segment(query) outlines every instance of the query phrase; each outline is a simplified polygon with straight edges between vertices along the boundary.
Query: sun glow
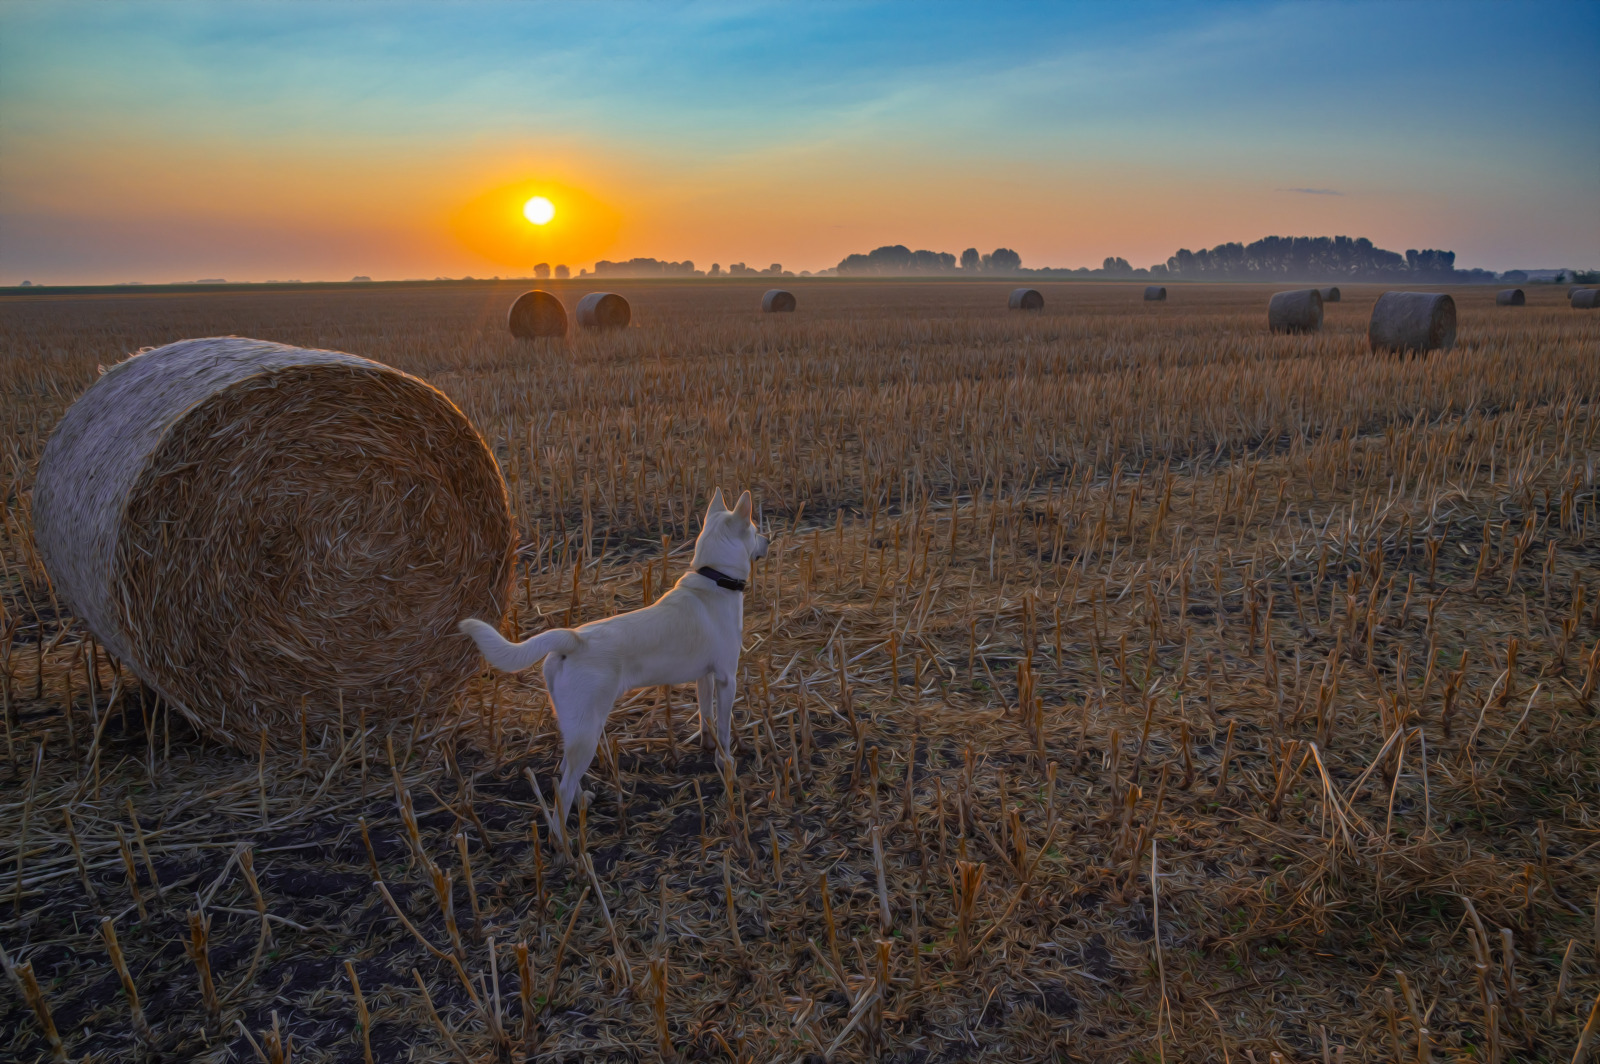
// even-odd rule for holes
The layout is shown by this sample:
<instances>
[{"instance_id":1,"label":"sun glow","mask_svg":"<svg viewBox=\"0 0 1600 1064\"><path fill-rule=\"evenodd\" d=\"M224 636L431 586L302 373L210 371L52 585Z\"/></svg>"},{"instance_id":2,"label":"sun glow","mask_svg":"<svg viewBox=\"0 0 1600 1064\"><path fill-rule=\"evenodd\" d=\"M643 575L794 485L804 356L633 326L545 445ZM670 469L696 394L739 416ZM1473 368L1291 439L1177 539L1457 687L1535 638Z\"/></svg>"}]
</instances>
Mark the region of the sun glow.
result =
<instances>
[{"instance_id":1,"label":"sun glow","mask_svg":"<svg viewBox=\"0 0 1600 1064\"><path fill-rule=\"evenodd\" d=\"M524 217L532 224L542 226L550 222L555 217L555 207L548 198L541 196L534 196L526 201L523 207Z\"/></svg>"},{"instance_id":2,"label":"sun glow","mask_svg":"<svg viewBox=\"0 0 1600 1064\"><path fill-rule=\"evenodd\" d=\"M491 264L524 270L542 262L552 265L569 264L576 275L577 264L605 257L614 250L621 222L618 212L586 189L542 176L496 187L485 188L460 202L445 218L461 247Z\"/></svg>"}]
</instances>

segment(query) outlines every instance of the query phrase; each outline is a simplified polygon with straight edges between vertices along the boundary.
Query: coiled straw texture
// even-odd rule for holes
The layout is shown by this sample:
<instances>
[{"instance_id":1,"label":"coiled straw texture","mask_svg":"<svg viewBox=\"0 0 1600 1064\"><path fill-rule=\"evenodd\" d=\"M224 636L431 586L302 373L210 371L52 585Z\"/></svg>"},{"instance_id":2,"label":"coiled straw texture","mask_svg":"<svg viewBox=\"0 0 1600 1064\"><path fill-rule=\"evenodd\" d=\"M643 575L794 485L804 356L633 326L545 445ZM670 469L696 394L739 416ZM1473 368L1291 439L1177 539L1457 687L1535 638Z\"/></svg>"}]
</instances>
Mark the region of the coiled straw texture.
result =
<instances>
[{"instance_id":1,"label":"coiled straw texture","mask_svg":"<svg viewBox=\"0 0 1600 1064\"><path fill-rule=\"evenodd\" d=\"M311 728L361 714L402 715L446 706L479 667L474 647L454 629L464 615L500 619L513 573L514 532L505 486L493 456L466 417L444 395L420 379L354 355L226 337L183 341L139 354L111 368L67 411L41 457L34 495L36 538L54 585L102 643L203 732L222 742L253 749L261 728L283 746L297 741L301 712Z\"/></svg>"}]
</instances>

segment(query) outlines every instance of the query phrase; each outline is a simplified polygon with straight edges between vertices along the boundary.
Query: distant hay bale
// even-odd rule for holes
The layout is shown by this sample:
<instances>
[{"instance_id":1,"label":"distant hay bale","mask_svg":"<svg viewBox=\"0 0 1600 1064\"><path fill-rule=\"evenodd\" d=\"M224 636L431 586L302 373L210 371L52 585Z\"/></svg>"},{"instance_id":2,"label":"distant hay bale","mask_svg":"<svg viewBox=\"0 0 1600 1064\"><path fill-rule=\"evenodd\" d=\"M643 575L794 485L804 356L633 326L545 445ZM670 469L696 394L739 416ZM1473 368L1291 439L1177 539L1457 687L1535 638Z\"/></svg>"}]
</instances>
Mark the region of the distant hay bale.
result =
<instances>
[{"instance_id":1,"label":"distant hay bale","mask_svg":"<svg viewBox=\"0 0 1600 1064\"><path fill-rule=\"evenodd\" d=\"M1010 293L1008 304L1009 309L1016 310L1042 310L1044 303L1043 296L1039 291L1029 288L1017 288Z\"/></svg>"},{"instance_id":2,"label":"distant hay bale","mask_svg":"<svg viewBox=\"0 0 1600 1064\"><path fill-rule=\"evenodd\" d=\"M508 316L508 327L513 336L521 339L554 338L564 337L568 330L568 322L565 310L558 298L546 291L535 289L524 293L513 303Z\"/></svg>"},{"instance_id":3,"label":"distant hay bale","mask_svg":"<svg viewBox=\"0 0 1600 1064\"><path fill-rule=\"evenodd\" d=\"M1341 301L1341 293L1339 287L1326 287L1318 290L1324 304Z\"/></svg>"},{"instance_id":4,"label":"distant hay bale","mask_svg":"<svg viewBox=\"0 0 1600 1064\"><path fill-rule=\"evenodd\" d=\"M1318 289L1304 289L1275 293L1269 301L1269 327L1273 333L1303 333L1320 331L1323 321L1323 299Z\"/></svg>"},{"instance_id":5,"label":"distant hay bale","mask_svg":"<svg viewBox=\"0 0 1600 1064\"><path fill-rule=\"evenodd\" d=\"M314 735L325 724L444 708L480 666L477 649L455 632L462 616L501 618L513 575L514 530L505 486L493 455L460 409L428 383L384 365L348 354L232 337L185 340L139 354L110 368L71 406L50 437L38 467L33 503L37 543L54 586L104 646L211 738L252 751L263 727L283 745L297 745L302 708Z\"/></svg>"},{"instance_id":6,"label":"distant hay bale","mask_svg":"<svg viewBox=\"0 0 1600 1064\"><path fill-rule=\"evenodd\" d=\"M795 296L790 291L779 289L774 289L766 292L763 296L761 306L763 313L786 313L795 311L797 304Z\"/></svg>"},{"instance_id":7,"label":"distant hay bale","mask_svg":"<svg viewBox=\"0 0 1600 1064\"><path fill-rule=\"evenodd\" d=\"M1439 349L1448 349L1454 345L1456 333L1456 308L1452 297L1444 294L1390 291L1383 294L1374 307L1369 326L1369 344L1374 351L1414 351L1423 352Z\"/></svg>"},{"instance_id":8,"label":"distant hay bale","mask_svg":"<svg viewBox=\"0 0 1600 1064\"><path fill-rule=\"evenodd\" d=\"M1144 301L1165 301L1167 298L1167 289L1163 286L1147 286L1144 291Z\"/></svg>"},{"instance_id":9,"label":"distant hay bale","mask_svg":"<svg viewBox=\"0 0 1600 1064\"><path fill-rule=\"evenodd\" d=\"M629 303L621 296L614 293L596 292L584 296L577 305L576 316L579 326L588 329L614 329L627 327L632 319Z\"/></svg>"},{"instance_id":10,"label":"distant hay bale","mask_svg":"<svg viewBox=\"0 0 1600 1064\"><path fill-rule=\"evenodd\" d=\"M1524 291L1518 287L1499 291L1496 296L1496 304L1502 306L1522 306L1526 304L1526 297Z\"/></svg>"},{"instance_id":11,"label":"distant hay bale","mask_svg":"<svg viewBox=\"0 0 1600 1064\"><path fill-rule=\"evenodd\" d=\"M1581 289L1573 293L1571 300L1571 307L1575 309L1593 309L1600 308L1600 289Z\"/></svg>"}]
</instances>

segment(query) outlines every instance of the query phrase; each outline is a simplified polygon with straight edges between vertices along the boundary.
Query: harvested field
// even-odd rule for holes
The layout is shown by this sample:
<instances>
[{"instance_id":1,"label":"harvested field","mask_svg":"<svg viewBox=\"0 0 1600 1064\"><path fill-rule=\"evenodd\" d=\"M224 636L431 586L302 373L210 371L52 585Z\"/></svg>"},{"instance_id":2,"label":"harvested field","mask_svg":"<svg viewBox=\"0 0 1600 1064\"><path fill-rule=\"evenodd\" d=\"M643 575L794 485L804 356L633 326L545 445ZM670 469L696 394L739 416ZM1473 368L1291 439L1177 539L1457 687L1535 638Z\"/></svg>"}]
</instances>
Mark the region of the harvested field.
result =
<instances>
[{"instance_id":1,"label":"harvested field","mask_svg":"<svg viewBox=\"0 0 1600 1064\"><path fill-rule=\"evenodd\" d=\"M0 660L7 731L0 781L0 945L38 990L72 1059L135 1060L139 1027L98 926L108 915L161 1060L205 1060L299 1060L1159 1061L1570 1060L1600 989L1600 437L1600 318L1572 311L1559 288L1531 286L1525 312L1496 312L1494 289L1452 288L1460 317L1455 348L1423 357L1372 354L1366 328L1378 287L1346 285L1317 334L1271 335L1263 319L1272 286L1169 286L1165 303L1145 303L1141 284L1041 284L1042 313L1009 314L1006 284L793 281L797 313L761 315L756 284L606 282L632 304L633 328L526 345L504 328L518 285L0 297L0 425L6 450ZM525 634L636 607L681 575L710 488L752 489L775 543L748 591L737 777L721 776L696 740L690 689L638 691L613 714L573 861L553 849L529 773L548 797L560 750L538 674L482 676L449 711L419 718L405 705L246 754L201 740L94 644L47 583L31 538L31 477L51 427L103 366L140 347L224 333L352 352L424 377L466 410L502 461L522 544L509 627ZM51 1059L35 1009L17 992L0 999L0 1057ZM548 286L571 308L590 280Z\"/></svg>"}]
</instances>

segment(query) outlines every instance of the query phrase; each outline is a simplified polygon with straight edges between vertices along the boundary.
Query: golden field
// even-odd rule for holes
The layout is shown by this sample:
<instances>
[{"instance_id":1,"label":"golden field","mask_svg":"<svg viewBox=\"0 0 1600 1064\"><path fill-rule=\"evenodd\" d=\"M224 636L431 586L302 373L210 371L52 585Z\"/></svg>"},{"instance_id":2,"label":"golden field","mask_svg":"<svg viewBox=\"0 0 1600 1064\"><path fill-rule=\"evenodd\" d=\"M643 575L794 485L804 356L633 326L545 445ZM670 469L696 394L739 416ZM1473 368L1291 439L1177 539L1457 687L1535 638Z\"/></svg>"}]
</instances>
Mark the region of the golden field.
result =
<instances>
[{"instance_id":1,"label":"golden field","mask_svg":"<svg viewBox=\"0 0 1600 1064\"><path fill-rule=\"evenodd\" d=\"M760 283L607 281L633 303L632 329L519 344L504 329L513 284L0 297L0 430L4 440L0 669L7 723L0 797L0 943L21 973L0 1008L0 1056L50 1060L43 1008L71 1059L224 1061L734 1060L1570 1061L1600 991L1600 495L1600 315L1568 309L1562 288L1530 286L1528 307L1495 307L1492 289L1457 288L1458 346L1422 358L1371 354L1364 335L1377 286L1347 286L1316 336L1271 336L1264 285L1170 285L1167 303L1143 303L1140 284L1041 283L1043 314L1007 313L1008 283L785 281L799 312L759 315ZM52 426L103 364L178 339L227 333L347 351L423 376L457 401L501 459L522 543L510 626L526 633L635 608L681 574L711 488L752 489L774 545L747 593L737 777L723 777L696 741L691 690L637 691L613 713L580 834L594 873L550 844L527 771L548 794L560 751L538 675L484 676L442 717L395 713L247 753L204 743L99 650L53 595L31 540L32 473ZM149 1031L141 1031L98 924L110 916ZM570 309L597 281L550 283Z\"/></svg>"}]
</instances>

